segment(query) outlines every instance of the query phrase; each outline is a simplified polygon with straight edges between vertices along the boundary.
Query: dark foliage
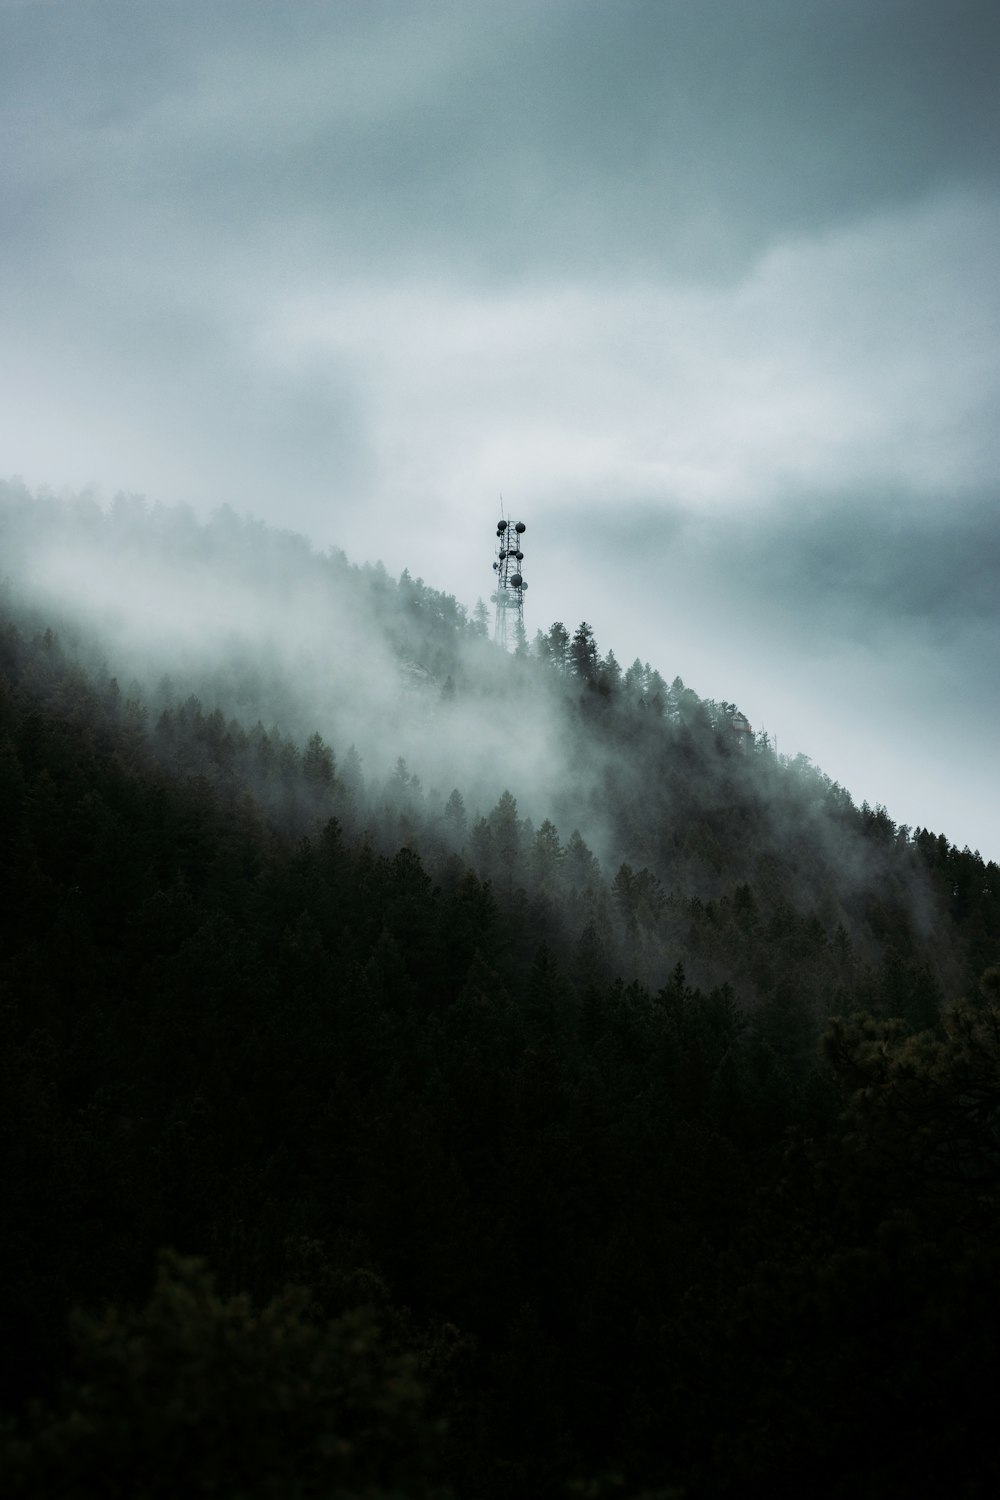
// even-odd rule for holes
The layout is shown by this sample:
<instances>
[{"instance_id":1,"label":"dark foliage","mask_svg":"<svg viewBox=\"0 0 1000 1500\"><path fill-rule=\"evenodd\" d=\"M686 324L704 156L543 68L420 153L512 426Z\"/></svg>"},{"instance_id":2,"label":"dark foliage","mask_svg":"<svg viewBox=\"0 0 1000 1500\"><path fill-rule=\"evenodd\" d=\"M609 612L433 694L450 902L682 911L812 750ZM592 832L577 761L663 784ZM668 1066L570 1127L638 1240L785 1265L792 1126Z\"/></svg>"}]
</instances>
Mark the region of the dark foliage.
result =
<instances>
[{"instance_id":1,"label":"dark foliage","mask_svg":"<svg viewBox=\"0 0 1000 1500\"><path fill-rule=\"evenodd\" d=\"M861 808L809 766L743 743L730 705L710 705L649 669L600 659L590 626L551 629L534 656L504 663L510 693L526 673L553 681L574 752L599 765L611 874L556 809L535 831L508 791L480 814L458 790L436 804L402 760L384 782L368 784L350 748L246 723L230 708L247 672L234 669L215 703L190 691L124 691L24 607L12 608L0 635L0 871L3 888L0 1307L5 1332L3 1464L15 1494L453 1496L658 1495L989 1496L1000 1482L991 1447L1000 1187L1000 871L970 852ZM478 627L419 582L367 578L407 656L431 675L442 714L472 689L463 643L486 649Z\"/></svg>"}]
</instances>

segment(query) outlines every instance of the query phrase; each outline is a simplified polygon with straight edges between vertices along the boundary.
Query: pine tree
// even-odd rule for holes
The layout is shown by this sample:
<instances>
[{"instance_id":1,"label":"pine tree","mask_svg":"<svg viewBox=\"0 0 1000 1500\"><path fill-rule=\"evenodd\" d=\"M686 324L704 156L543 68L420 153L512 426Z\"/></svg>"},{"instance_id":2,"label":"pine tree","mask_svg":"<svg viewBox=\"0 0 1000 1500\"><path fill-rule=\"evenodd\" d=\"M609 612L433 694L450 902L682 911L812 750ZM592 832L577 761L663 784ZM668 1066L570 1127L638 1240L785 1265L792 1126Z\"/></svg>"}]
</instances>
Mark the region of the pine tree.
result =
<instances>
[{"instance_id":1,"label":"pine tree","mask_svg":"<svg viewBox=\"0 0 1000 1500\"><path fill-rule=\"evenodd\" d=\"M569 652L572 671L580 680L592 685L596 684L598 668L598 649L591 626L585 620L578 627L573 637Z\"/></svg>"}]
</instances>

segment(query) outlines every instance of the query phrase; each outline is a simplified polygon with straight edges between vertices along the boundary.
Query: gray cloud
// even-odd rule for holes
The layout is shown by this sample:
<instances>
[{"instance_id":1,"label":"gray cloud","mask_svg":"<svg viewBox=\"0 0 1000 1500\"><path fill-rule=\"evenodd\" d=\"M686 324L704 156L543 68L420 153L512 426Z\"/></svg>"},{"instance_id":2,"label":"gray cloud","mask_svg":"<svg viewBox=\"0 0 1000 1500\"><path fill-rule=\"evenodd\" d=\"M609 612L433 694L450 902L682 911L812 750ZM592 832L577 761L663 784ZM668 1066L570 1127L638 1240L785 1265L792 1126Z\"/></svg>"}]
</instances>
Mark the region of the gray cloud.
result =
<instances>
[{"instance_id":1,"label":"gray cloud","mask_svg":"<svg viewBox=\"0 0 1000 1500\"><path fill-rule=\"evenodd\" d=\"M942 640L962 624L989 621L999 628L996 600L1000 597L1000 499L995 496L950 510L937 508L917 513L900 497L872 496L809 506L756 525L742 539L762 589L782 595L788 608L826 622L833 614L857 631L879 629L887 623L922 629Z\"/></svg>"},{"instance_id":2,"label":"gray cloud","mask_svg":"<svg viewBox=\"0 0 1000 1500\"><path fill-rule=\"evenodd\" d=\"M872 639L904 629L946 648L955 633L985 625L995 630L1000 651L1000 496L977 497L957 507L915 506L908 495L876 493L785 501L746 515L696 514L681 508L620 510L612 519L593 511L581 519L581 531L600 529L602 553L616 572L632 573L643 560L674 587L703 589L710 578L736 609L752 608L756 619L769 616L808 639Z\"/></svg>"},{"instance_id":3,"label":"gray cloud","mask_svg":"<svg viewBox=\"0 0 1000 1500\"><path fill-rule=\"evenodd\" d=\"M996 183L1000 135L994 101L1000 34L995 8L982 0L959 0L945 8L931 0L843 0L836 7L793 0L676 2L625 6L535 5L334 6L88 4L32 7L5 17L4 88L17 151L37 169L19 194L28 229L57 226L68 203L80 218L112 204L131 215L129 230L150 254L166 214L198 236L277 238L346 263L432 265L491 277L547 273L556 262L561 274L734 274L779 238L815 231L938 190L944 183Z\"/></svg>"}]
</instances>

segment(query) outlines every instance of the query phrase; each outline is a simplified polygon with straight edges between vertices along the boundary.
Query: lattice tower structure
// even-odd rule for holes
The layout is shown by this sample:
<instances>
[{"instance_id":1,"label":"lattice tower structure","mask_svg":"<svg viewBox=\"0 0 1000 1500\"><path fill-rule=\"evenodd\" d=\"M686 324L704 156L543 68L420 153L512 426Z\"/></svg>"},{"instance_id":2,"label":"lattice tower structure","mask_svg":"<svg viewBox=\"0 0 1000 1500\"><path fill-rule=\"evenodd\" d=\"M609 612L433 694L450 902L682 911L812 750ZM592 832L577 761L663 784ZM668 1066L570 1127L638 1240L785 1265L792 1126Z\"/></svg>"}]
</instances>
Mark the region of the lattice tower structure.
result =
<instances>
[{"instance_id":1,"label":"lattice tower structure","mask_svg":"<svg viewBox=\"0 0 1000 1500\"><path fill-rule=\"evenodd\" d=\"M519 520L515 525L502 515L497 524L494 562L495 589L490 598L495 605L494 640L506 650L522 636L524 597L528 587L524 577L523 537L527 527Z\"/></svg>"}]
</instances>

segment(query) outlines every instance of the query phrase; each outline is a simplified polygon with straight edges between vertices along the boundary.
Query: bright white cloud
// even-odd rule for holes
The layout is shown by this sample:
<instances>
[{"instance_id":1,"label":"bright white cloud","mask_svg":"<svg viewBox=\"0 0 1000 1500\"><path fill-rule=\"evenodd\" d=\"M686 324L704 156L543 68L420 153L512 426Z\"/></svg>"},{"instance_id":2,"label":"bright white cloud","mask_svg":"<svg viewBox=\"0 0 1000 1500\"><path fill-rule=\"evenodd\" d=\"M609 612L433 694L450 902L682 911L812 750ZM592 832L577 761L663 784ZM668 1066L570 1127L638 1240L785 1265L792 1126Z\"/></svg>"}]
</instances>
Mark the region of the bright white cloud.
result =
<instances>
[{"instance_id":1,"label":"bright white cloud","mask_svg":"<svg viewBox=\"0 0 1000 1500\"><path fill-rule=\"evenodd\" d=\"M802 487L814 492L888 482L927 497L975 488L992 474L997 457L993 403L1000 383L999 295L991 260L1000 214L954 199L774 249L739 286L708 289L642 284L615 288L538 286L498 292L429 286L353 284L276 299L259 339L258 357L290 367L327 356L354 372L371 425L370 441L379 463L378 489L393 495L420 494L429 481L459 509L475 491L489 496L499 484L552 502L661 496L691 506L734 507Z\"/></svg>"}]
</instances>

